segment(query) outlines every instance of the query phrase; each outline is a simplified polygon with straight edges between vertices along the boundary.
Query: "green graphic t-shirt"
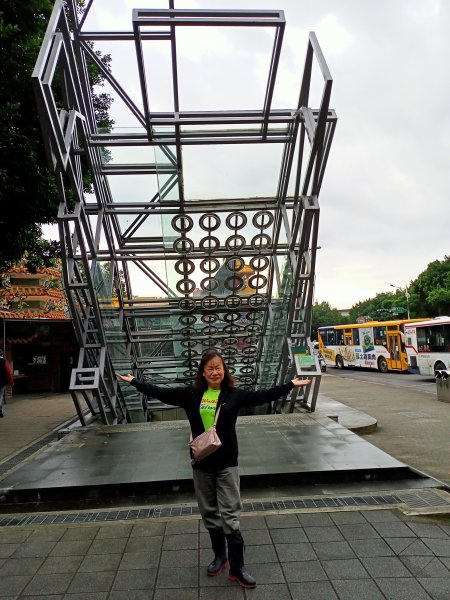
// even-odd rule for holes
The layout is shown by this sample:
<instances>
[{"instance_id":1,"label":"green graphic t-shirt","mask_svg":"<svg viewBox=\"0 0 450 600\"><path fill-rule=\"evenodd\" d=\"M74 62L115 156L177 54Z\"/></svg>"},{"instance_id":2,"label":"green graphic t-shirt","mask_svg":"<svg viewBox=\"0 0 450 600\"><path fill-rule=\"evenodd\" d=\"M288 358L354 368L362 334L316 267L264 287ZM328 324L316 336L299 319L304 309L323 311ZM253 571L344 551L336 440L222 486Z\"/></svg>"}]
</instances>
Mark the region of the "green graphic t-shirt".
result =
<instances>
[{"instance_id":1,"label":"green graphic t-shirt","mask_svg":"<svg viewBox=\"0 0 450 600\"><path fill-rule=\"evenodd\" d=\"M214 423L215 413L216 408L218 399L220 393L220 389L216 390L209 388L204 392L200 405L200 413L205 430L206 431L212 427Z\"/></svg>"}]
</instances>

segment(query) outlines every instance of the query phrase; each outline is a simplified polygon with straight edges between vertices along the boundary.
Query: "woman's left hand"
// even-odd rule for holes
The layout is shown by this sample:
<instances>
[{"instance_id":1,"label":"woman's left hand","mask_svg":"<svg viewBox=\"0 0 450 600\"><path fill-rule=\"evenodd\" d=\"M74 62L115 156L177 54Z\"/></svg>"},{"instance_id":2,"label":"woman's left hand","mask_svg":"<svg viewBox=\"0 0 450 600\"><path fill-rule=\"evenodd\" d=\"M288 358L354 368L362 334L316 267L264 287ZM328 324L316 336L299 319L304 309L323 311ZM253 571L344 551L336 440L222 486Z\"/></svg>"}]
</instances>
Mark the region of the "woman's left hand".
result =
<instances>
[{"instance_id":1,"label":"woman's left hand","mask_svg":"<svg viewBox=\"0 0 450 600\"><path fill-rule=\"evenodd\" d=\"M310 379L301 379L298 377L292 380L292 384L293 383L295 387L299 387L308 385L313 381Z\"/></svg>"},{"instance_id":2,"label":"woman's left hand","mask_svg":"<svg viewBox=\"0 0 450 600\"><path fill-rule=\"evenodd\" d=\"M116 376L121 380L129 383L135 379L134 375L131 374L123 375L117 372L115 372Z\"/></svg>"}]
</instances>

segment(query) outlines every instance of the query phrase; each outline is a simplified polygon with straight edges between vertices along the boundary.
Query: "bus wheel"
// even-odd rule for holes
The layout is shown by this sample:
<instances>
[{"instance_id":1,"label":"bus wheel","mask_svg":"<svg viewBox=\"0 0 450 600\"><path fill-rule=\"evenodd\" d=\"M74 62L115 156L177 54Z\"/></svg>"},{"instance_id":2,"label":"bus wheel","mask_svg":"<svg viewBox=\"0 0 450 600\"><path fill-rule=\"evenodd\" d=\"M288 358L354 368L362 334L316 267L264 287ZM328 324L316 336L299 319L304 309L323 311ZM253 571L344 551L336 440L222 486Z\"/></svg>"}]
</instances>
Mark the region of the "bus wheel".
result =
<instances>
[{"instance_id":1,"label":"bus wheel","mask_svg":"<svg viewBox=\"0 0 450 600\"><path fill-rule=\"evenodd\" d=\"M388 367L386 359L384 357L380 357L380 358L378 361L378 369L381 373L385 373L388 371Z\"/></svg>"},{"instance_id":2,"label":"bus wheel","mask_svg":"<svg viewBox=\"0 0 450 600\"><path fill-rule=\"evenodd\" d=\"M344 363L343 359L339 354L336 358L336 362L335 360L336 366L337 368L342 369L344 368Z\"/></svg>"},{"instance_id":3,"label":"bus wheel","mask_svg":"<svg viewBox=\"0 0 450 600\"><path fill-rule=\"evenodd\" d=\"M439 361L435 364L434 369L434 371L439 370L446 370L445 364L440 361Z\"/></svg>"}]
</instances>

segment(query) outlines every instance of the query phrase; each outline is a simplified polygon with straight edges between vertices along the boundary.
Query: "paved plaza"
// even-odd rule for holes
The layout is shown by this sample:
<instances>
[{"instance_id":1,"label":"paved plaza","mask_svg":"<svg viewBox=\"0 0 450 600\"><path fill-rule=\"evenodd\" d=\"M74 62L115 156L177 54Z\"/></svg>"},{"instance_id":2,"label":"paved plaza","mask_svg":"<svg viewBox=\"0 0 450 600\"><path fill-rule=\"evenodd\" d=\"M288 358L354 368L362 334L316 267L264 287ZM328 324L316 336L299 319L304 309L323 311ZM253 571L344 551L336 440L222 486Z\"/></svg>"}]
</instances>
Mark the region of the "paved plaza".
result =
<instances>
[{"instance_id":1,"label":"paved plaza","mask_svg":"<svg viewBox=\"0 0 450 600\"><path fill-rule=\"evenodd\" d=\"M445 486L432 478L419 484L415 481L356 482L300 486L268 487L243 490L242 528L246 546L245 562L259 584L254 590L244 590L228 580L226 572L215 578L206 577L206 566L212 558L208 536L199 517L193 497L188 493L157 498L141 504L138 497L130 507L111 498L109 505L72 508L29 506L23 511L19 505L0 512L0 599L141 600L231 600L240 599L297 600L411 600L450 600L450 496ZM7 444L0 467L0 487L10 473L21 468L21 459L28 448L30 454L23 462L29 464L38 445L38 455L57 442L58 423L65 427L76 417L69 396L52 395L47 398L30 397L12 401L5 406L5 417L0 424L0 447ZM27 434L23 431L15 449L13 430L21 426L21 414L29 410L48 415L47 433L43 425L44 417L34 419L37 426L33 435L33 419L25 419ZM343 406L341 421L352 418ZM16 456L18 465L11 469L11 461ZM333 413L339 412L339 403L334 402Z\"/></svg>"}]
</instances>

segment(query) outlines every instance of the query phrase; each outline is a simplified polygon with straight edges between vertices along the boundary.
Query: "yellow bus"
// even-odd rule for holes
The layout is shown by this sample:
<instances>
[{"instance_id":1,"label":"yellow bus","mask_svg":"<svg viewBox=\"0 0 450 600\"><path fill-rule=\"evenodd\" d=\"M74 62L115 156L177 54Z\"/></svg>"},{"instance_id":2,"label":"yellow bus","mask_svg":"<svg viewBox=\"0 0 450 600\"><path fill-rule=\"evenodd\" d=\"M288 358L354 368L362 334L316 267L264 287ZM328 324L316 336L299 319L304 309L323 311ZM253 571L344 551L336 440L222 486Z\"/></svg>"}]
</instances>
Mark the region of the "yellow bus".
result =
<instances>
[{"instance_id":1,"label":"yellow bus","mask_svg":"<svg viewBox=\"0 0 450 600\"><path fill-rule=\"evenodd\" d=\"M424 319L406 319L402 320L382 321L373 321L348 325L324 326L318 328L318 335L319 349L327 365L339 368L352 367L375 369L383 373L390 371L408 372L408 366L404 328L405 324L423 320Z\"/></svg>"}]
</instances>

